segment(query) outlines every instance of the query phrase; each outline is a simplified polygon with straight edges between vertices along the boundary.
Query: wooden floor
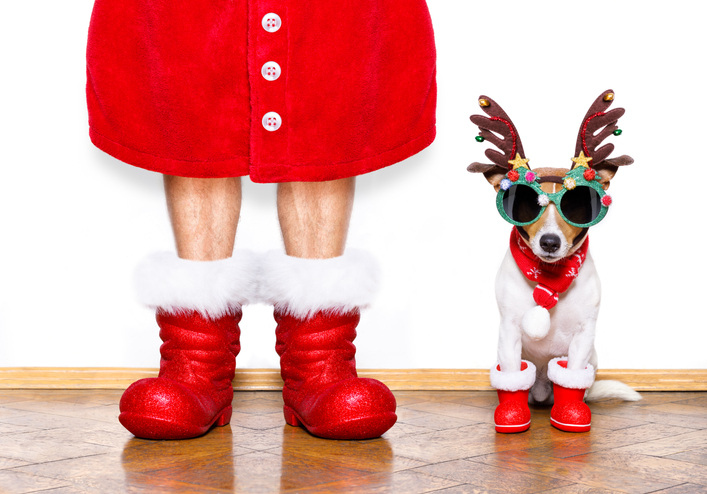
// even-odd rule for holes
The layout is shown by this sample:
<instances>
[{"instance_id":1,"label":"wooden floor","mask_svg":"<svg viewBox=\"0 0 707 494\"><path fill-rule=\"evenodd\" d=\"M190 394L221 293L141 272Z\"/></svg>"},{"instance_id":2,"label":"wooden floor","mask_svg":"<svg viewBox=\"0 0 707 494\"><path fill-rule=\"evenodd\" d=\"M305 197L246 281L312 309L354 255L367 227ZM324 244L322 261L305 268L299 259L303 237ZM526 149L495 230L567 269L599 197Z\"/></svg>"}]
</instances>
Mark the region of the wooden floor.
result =
<instances>
[{"instance_id":1,"label":"wooden floor","mask_svg":"<svg viewBox=\"0 0 707 494\"><path fill-rule=\"evenodd\" d=\"M150 441L134 439L116 420L120 391L0 391L0 492L16 494L35 492L58 494L71 493L263 492L466 493L488 492L509 493L601 493L618 492L707 493L707 393L645 393L642 403L605 402L592 404L593 427L590 433L572 434L557 431L549 425L549 409L533 409L533 424L529 432L513 435L495 434L492 426L495 392L397 392L399 422L381 439L358 442L321 440L283 423L279 392L237 392L234 402L234 415L231 425L213 430L202 438L184 441Z\"/></svg>"}]
</instances>

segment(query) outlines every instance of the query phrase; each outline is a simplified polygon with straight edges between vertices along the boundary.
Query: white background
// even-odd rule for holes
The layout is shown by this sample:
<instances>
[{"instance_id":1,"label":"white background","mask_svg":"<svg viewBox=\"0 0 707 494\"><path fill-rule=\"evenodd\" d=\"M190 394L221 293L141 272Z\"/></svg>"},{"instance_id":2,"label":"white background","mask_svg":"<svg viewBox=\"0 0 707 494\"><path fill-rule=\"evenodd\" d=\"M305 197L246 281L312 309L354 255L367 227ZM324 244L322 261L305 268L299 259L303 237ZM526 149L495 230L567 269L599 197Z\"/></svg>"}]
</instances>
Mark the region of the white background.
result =
<instances>
[{"instance_id":1,"label":"white background","mask_svg":"<svg viewBox=\"0 0 707 494\"><path fill-rule=\"evenodd\" d=\"M604 294L596 341L602 368L705 368L707 359L704 240L705 98L703 13L691 2L581 2L429 0L438 45L438 139L429 149L406 162L360 178L349 245L373 251L385 269L382 288L376 303L363 317L357 341L359 368L487 368L494 362L498 316L493 295L494 274L507 247L510 228L495 211L494 193L483 177L465 172L470 161L484 161L484 145L476 143L469 115L478 111L476 97L483 92L497 100L515 120L532 166L566 166L572 156L577 129L591 102L607 87L616 90L616 105L627 108L615 154L632 154L636 164L620 170L610 189L615 203L606 219L591 230L591 248L603 282ZM1 2L0 7L0 355L0 366L86 366L157 367L159 341L152 313L135 302L132 286L133 267L148 252L173 248L159 176L118 162L93 148L87 136L84 59L86 35L92 0ZM247 182L237 247L265 251L281 247L272 186ZM256 306L246 308L239 367L278 367L270 307Z\"/></svg>"}]
</instances>

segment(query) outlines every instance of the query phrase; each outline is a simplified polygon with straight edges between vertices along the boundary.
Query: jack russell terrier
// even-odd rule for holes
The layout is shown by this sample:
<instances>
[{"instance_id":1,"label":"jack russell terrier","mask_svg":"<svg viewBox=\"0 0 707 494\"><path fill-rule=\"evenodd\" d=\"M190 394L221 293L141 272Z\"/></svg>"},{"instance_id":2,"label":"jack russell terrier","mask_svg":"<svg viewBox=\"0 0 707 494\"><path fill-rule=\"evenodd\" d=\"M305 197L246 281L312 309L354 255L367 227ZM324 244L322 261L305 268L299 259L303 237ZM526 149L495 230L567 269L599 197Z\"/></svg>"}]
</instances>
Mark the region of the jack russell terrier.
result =
<instances>
[{"instance_id":1,"label":"jack russell terrier","mask_svg":"<svg viewBox=\"0 0 707 494\"><path fill-rule=\"evenodd\" d=\"M627 155L608 159L614 148L613 143L598 147L608 136L622 133L616 124L625 109L607 110L614 98L614 92L608 89L598 97L587 113L580 128L571 168L529 168L517 130L508 116L496 102L484 95L479 98L480 107L489 116L475 115L470 119L480 130L477 142L489 141L500 150L487 149L485 153L493 164L472 163L467 170L482 173L497 191L497 208L502 217L513 225L509 251L502 263L496 279L496 296L501 317L498 348L498 363L491 369L490 381L498 393L499 402L494 415L496 431L503 433L522 432L530 427L529 397L534 404L555 401L551 411L551 424L562 431L581 432L591 430L591 413L584 400L588 387L587 400L613 397L633 401L642 399L636 391L617 381L594 381L597 358L594 346L595 328L600 302L600 281L588 249L588 229L604 218L611 203L611 198L606 191L619 166L630 165L634 160Z\"/></svg>"}]
</instances>

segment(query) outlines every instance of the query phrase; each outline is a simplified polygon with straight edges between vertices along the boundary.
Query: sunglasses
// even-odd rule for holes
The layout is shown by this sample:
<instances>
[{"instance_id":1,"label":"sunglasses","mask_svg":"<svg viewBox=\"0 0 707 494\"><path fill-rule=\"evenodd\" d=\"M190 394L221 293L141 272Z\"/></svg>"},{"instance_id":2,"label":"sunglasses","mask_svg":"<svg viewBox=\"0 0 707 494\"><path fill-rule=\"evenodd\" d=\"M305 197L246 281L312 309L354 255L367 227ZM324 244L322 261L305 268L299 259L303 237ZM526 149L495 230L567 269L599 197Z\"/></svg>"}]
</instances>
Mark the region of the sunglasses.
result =
<instances>
[{"instance_id":1,"label":"sunglasses","mask_svg":"<svg viewBox=\"0 0 707 494\"><path fill-rule=\"evenodd\" d=\"M497 196L497 208L503 219L516 226L524 226L534 223L544 212L548 205L552 202L563 220L573 226L583 228L595 225L603 219L606 214L611 203L611 198L596 179L593 170L582 167L577 167L566 174L562 182L562 190L550 194L543 191L539 181L533 172L513 175L514 181L507 177L502 180L500 189Z\"/></svg>"}]
</instances>

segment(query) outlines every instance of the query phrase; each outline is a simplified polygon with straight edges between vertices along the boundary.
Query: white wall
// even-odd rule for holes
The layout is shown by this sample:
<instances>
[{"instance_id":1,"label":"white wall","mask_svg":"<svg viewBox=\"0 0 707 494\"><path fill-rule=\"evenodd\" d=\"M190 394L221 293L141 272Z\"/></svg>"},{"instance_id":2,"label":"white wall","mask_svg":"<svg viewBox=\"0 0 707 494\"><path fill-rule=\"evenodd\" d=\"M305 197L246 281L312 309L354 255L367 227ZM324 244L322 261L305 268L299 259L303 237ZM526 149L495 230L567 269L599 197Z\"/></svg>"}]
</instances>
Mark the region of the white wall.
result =
<instances>
[{"instance_id":1,"label":"white wall","mask_svg":"<svg viewBox=\"0 0 707 494\"><path fill-rule=\"evenodd\" d=\"M385 270L384 284L376 304L364 315L357 342L360 368L486 368L495 360L497 315L492 289L496 269L505 251L510 228L495 211L493 191L482 177L466 173L467 163L483 159L484 145L476 144L468 115L477 112L476 97L484 92L501 103L519 128L531 165L568 165L580 121L593 99L606 87L616 90L616 105L628 109L620 124L625 134L614 140L618 153L632 155L637 163L619 172L611 188L615 203L606 220L591 230L592 250L603 280L604 300L596 339L602 368L705 368L706 324L703 313L707 272L700 248L702 233L705 116L703 15L690 1L656 2L485 2L466 0L429 0L437 35L439 58L438 138L431 148L402 164L360 178L349 244L374 251ZM151 312L135 303L131 285L132 267L148 252L173 248L159 176L118 162L93 148L88 141L83 89L85 38L92 0L1 2L0 7L0 126L0 366L157 366L159 341ZM240 248L264 250L280 247L272 186L247 183L238 242ZM269 307L248 307L243 323L241 367L278 367Z\"/></svg>"}]
</instances>

